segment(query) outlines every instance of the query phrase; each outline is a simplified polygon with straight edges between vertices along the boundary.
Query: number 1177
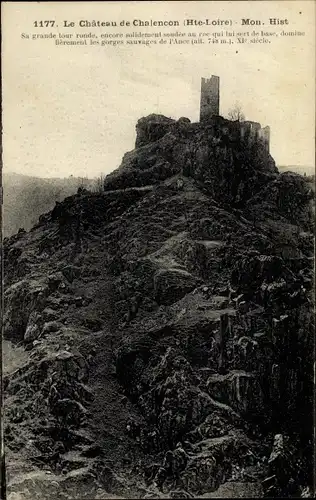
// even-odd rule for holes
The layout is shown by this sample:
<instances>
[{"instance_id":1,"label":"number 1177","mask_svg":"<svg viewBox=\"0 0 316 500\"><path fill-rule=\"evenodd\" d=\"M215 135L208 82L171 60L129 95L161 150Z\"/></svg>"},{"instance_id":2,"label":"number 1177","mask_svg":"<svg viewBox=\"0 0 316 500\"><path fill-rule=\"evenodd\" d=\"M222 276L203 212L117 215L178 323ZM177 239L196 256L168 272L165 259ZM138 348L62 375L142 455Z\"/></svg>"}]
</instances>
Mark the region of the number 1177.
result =
<instances>
[{"instance_id":1,"label":"number 1177","mask_svg":"<svg viewBox=\"0 0 316 500\"><path fill-rule=\"evenodd\" d=\"M38 28L39 27L54 27L55 23L55 21L53 20L46 20L44 21L34 21L34 27Z\"/></svg>"}]
</instances>

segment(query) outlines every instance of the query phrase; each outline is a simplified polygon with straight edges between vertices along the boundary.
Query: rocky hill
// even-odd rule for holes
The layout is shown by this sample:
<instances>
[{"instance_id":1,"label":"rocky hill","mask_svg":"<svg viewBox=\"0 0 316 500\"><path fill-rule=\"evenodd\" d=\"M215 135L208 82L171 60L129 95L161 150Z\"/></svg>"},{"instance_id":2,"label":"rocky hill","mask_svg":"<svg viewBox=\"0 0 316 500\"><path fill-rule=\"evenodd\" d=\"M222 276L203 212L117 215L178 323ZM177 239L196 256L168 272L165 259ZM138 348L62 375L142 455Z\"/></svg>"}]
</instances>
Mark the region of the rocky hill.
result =
<instances>
[{"instance_id":1,"label":"rocky hill","mask_svg":"<svg viewBox=\"0 0 316 500\"><path fill-rule=\"evenodd\" d=\"M9 500L22 499L127 498L180 498L312 496L313 313L312 309L313 243L312 189L302 176L292 173L280 174L266 149L236 134L236 123L218 117L203 127L184 118L176 121L155 114L138 121L136 148L125 155L119 169L105 179L104 193L81 192L69 197L42 216L29 233L22 231L4 241L5 277L4 347L5 351L5 426L7 477Z\"/></svg>"}]
</instances>

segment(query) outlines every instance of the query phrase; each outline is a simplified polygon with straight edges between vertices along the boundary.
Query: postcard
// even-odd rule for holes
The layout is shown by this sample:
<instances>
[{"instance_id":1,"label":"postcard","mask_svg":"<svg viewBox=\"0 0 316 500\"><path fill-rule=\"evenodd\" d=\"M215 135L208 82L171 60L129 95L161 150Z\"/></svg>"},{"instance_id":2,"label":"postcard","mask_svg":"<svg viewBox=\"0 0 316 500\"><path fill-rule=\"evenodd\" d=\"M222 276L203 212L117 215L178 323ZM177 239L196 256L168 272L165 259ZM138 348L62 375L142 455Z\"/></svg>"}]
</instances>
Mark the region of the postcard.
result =
<instances>
[{"instance_id":1,"label":"postcard","mask_svg":"<svg viewBox=\"0 0 316 500\"><path fill-rule=\"evenodd\" d=\"M59 500L125 498L261 498L314 497L314 314L315 2L308 0L198 1L2 2L2 287L1 500Z\"/></svg>"}]
</instances>

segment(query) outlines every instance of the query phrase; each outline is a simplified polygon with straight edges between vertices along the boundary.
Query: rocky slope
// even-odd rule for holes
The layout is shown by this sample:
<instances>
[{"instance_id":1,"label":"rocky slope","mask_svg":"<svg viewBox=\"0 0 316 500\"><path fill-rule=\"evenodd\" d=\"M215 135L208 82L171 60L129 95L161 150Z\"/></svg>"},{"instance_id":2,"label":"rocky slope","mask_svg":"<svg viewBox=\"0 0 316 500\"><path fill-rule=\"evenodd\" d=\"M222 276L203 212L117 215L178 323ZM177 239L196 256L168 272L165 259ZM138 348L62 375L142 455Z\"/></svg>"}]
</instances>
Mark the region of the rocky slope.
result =
<instances>
[{"instance_id":1,"label":"rocky slope","mask_svg":"<svg viewBox=\"0 0 316 500\"><path fill-rule=\"evenodd\" d=\"M218 117L206 126L153 115L138 121L135 151L125 154L121 167L106 178L104 193L82 192L68 198L49 212L28 233L21 231L4 242L5 275L4 314L5 360L5 427L9 500L23 499L124 498L181 498L310 496L312 483L313 317L312 311L313 229L310 185L299 174L279 174L270 155L259 145L236 137L236 124Z\"/></svg>"}]
</instances>

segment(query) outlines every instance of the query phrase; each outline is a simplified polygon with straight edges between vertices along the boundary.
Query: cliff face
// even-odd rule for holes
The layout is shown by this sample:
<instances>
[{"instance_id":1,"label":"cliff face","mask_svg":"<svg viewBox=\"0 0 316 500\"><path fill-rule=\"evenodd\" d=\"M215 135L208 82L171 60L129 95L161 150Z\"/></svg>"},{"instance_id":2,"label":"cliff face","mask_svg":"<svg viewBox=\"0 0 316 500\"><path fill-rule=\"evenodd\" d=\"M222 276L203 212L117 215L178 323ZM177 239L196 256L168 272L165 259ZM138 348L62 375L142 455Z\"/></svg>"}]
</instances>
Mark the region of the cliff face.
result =
<instances>
[{"instance_id":1,"label":"cliff face","mask_svg":"<svg viewBox=\"0 0 316 500\"><path fill-rule=\"evenodd\" d=\"M312 404L313 320L311 300L313 247L310 185L299 175L278 173L273 160L262 144L238 136L238 124L218 118L205 126L181 118L178 122L155 114L138 121L136 149L124 156L121 167L106 178L104 194L84 193L68 198L41 219L29 233L20 233L5 241L5 338L20 345L14 367L8 365L5 378L6 394L6 437L9 491L22 491L26 498L72 498L88 496L102 499L114 494L128 498L279 496L306 493L312 482Z\"/></svg>"}]
</instances>

